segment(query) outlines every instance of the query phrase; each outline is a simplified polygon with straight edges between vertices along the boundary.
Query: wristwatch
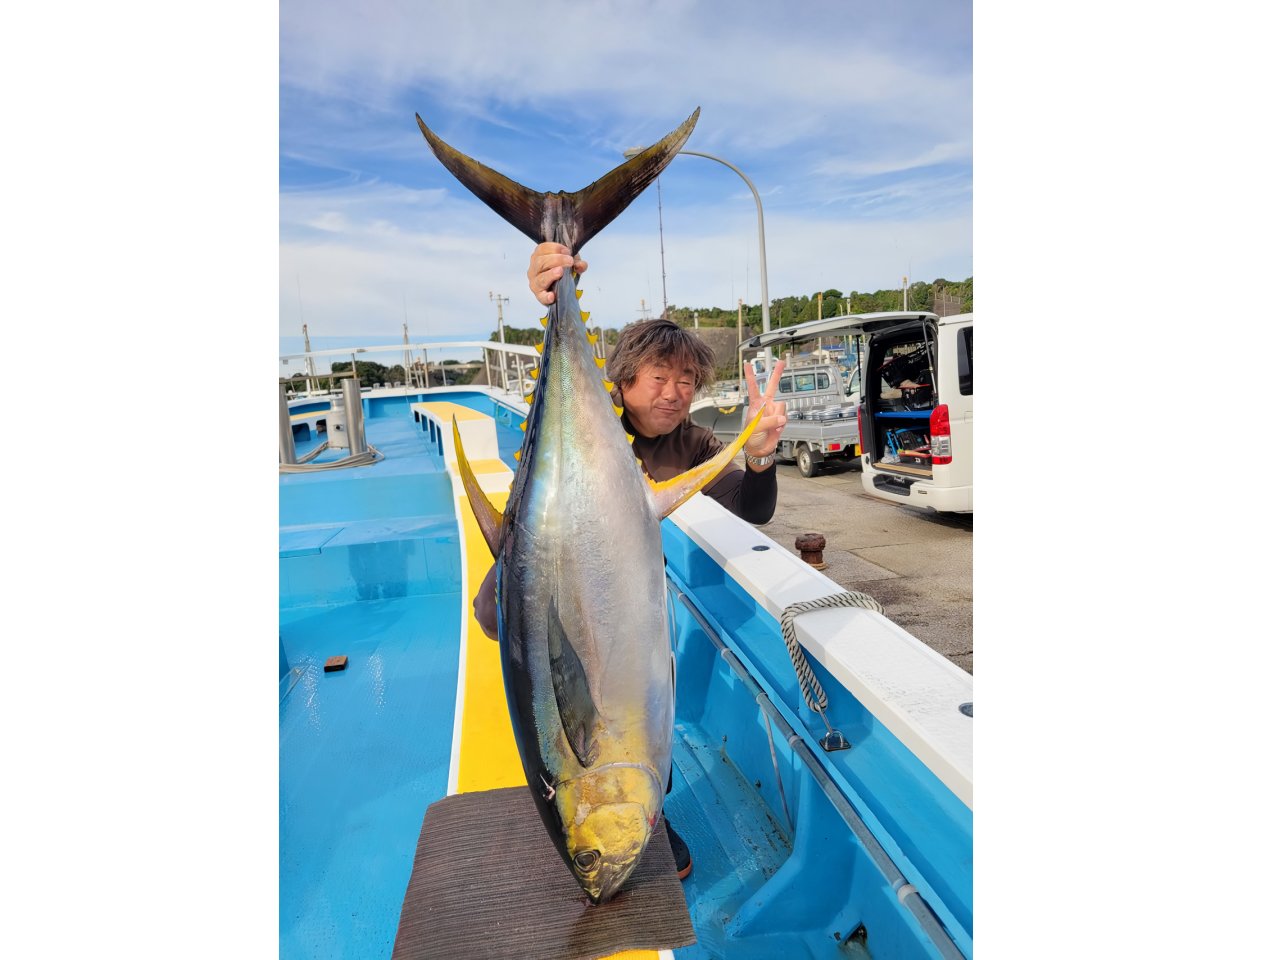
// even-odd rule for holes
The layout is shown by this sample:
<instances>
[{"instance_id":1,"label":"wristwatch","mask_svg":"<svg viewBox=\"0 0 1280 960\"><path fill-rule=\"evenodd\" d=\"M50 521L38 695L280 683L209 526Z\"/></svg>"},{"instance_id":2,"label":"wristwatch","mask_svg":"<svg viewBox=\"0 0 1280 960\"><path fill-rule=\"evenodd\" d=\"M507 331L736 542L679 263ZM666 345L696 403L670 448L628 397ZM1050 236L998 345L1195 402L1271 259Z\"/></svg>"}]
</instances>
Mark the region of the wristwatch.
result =
<instances>
[{"instance_id":1,"label":"wristwatch","mask_svg":"<svg viewBox=\"0 0 1280 960\"><path fill-rule=\"evenodd\" d=\"M775 453L770 453L763 457L756 457L744 451L744 457L747 463L762 468L772 465L775 461Z\"/></svg>"}]
</instances>

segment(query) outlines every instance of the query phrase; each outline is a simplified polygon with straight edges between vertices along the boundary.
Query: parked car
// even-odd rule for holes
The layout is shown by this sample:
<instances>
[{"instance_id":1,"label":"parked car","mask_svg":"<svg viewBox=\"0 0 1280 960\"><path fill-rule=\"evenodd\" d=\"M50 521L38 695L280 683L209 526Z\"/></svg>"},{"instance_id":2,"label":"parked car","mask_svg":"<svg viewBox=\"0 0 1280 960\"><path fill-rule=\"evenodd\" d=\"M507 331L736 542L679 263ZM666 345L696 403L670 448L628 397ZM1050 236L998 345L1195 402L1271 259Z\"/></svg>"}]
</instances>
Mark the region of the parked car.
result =
<instances>
[{"instance_id":1,"label":"parked car","mask_svg":"<svg viewBox=\"0 0 1280 960\"><path fill-rule=\"evenodd\" d=\"M838 362L788 364L780 379L776 399L785 401L788 417L777 450L777 458L795 462L802 476L812 477L829 461L857 464L860 453L856 387L852 394ZM722 392L698 400L691 406L690 415L694 422L709 429L724 443L732 442L743 427L744 391L730 394ZM767 376L762 363L756 363L756 380L762 392L766 388Z\"/></svg>"},{"instance_id":2,"label":"parked car","mask_svg":"<svg viewBox=\"0 0 1280 960\"><path fill-rule=\"evenodd\" d=\"M852 335L864 338L859 357L861 388L858 408L863 488L871 496L940 512L973 512L973 313L940 318L930 312L912 311L841 316L774 330L748 340L743 347L776 348L820 337Z\"/></svg>"}]
</instances>

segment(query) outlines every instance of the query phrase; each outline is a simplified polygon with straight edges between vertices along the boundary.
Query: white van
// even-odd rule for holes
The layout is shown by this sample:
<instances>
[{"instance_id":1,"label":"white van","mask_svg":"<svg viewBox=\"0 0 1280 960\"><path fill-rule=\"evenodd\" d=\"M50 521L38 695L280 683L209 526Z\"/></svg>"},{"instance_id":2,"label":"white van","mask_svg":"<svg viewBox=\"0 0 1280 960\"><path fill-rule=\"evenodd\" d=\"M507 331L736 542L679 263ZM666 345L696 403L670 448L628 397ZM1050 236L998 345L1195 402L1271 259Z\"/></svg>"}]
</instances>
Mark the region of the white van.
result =
<instances>
[{"instance_id":1,"label":"white van","mask_svg":"<svg viewBox=\"0 0 1280 960\"><path fill-rule=\"evenodd\" d=\"M860 412L863 442L863 486L867 493L885 499L940 512L973 512L973 314L939 317L926 312L896 324L878 326L869 333Z\"/></svg>"},{"instance_id":2,"label":"white van","mask_svg":"<svg viewBox=\"0 0 1280 960\"><path fill-rule=\"evenodd\" d=\"M940 318L929 312L913 311L866 314L829 318L771 331L749 340L743 347L779 347L817 337L862 336L859 418L863 488L869 494L885 500L939 512L972 513L973 436L972 313Z\"/></svg>"}]
</instances>

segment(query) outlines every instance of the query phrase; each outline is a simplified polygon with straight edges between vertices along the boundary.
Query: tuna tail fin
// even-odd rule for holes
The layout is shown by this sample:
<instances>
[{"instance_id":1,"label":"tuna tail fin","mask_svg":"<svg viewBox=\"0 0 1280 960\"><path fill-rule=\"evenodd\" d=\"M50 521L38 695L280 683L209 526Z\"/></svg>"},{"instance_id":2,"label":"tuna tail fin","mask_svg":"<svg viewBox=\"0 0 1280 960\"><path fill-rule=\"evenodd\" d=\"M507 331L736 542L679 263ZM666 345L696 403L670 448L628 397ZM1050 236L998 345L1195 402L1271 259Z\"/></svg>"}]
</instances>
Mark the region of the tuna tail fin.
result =
<instances>
[{"instance_id":1,"label":"tuna tail fin","mask_svg":"<svg viewBox=\"0 0 1280 960\"><path fill-rule=\"evenodd\" d=\"M497 558L501 537L502 515L484 493L466 456L462 444L456 416L452 421L454 449L459 470L468 501L482 534L494 557Z\"/></svg>"},{"instance_id":2,"label":"tuna tail fin","mask_svg":"<svg viewBox=\"0 0 1280 960\"><path fill-rule=\"evenodd\" d=\"M662 139L576 193L538 193L506 177L452 148L429 129L416 113L415 118L433 153L459 181L506 220L537 243L551 241L565 244L576 254L589 240L613 220L654 180L681 149L691 133L700 113L698 107L686 121Z\"/></svg>"},{"instance_id":3,"label":"tuna tail fin","mask_svg":"<svg viewBox=\"0 0 1280 960\"><path fill-rule=\"evenodd\" d=\"M665 518L715 477L733 458L745 444L758 425L764 409L763 405L731 445L723 448L716 456L669 480L658 482L649 480L659 518Z\"/></svg>"}]
</instances>

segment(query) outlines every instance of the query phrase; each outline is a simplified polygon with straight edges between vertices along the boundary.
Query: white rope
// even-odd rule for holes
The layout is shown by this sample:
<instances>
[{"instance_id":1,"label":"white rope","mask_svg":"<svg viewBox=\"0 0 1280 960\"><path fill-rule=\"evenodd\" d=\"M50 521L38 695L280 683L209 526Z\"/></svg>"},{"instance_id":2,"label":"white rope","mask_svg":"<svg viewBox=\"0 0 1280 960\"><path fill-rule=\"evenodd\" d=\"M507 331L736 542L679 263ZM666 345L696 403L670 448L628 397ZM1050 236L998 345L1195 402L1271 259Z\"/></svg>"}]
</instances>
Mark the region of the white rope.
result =
<instances>
[{"instance_id":1,"label":"white rope","mask_svg":"<svg viewBox=\"0 0 1280 960\"><path fill-rule=\"evenodd\" d=\"M878 601L866 594L854 592L844 592L811 601L802 601L789 605L783 612L780 622L782 634L806 702L810 709L821 714L826 723L825 712L828 702L825 692L814 674L796 637L793 622L798 615L820 609L857 607L871 610L883 614L883 608Z\"/></svg>"}]
</instances>

